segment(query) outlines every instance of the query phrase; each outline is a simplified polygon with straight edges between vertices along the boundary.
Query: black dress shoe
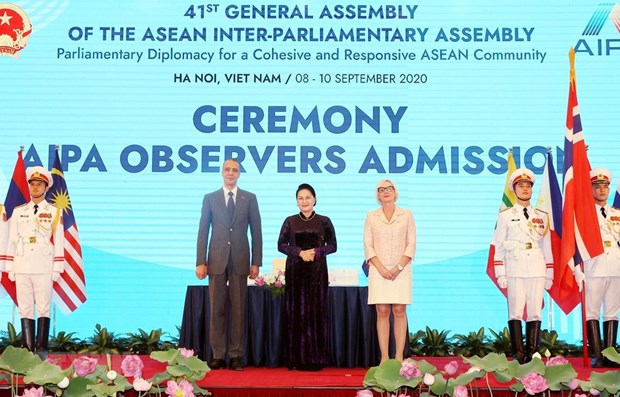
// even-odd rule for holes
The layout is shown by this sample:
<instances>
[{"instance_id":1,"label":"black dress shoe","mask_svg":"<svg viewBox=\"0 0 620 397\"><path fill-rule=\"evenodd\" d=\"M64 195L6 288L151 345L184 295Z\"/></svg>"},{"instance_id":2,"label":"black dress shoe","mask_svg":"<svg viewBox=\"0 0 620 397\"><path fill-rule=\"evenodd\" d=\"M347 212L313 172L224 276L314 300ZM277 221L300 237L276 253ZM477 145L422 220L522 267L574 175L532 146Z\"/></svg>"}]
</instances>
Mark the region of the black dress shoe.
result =
<instances>
[{"instance_id":1,"label":"black dress shoe","mask_svg":"<svg viewBox=\"0 0 620 397\"><path fill-rule=\"evenodd\" d=\"M236 370L240 371L243 370L243 366L240 357L234 357L233 359L232 357L229 363L229 369L232 370Z\"/></svg>"},{"instance_id":2,"label":"black dress shoe","mask_svg":"<svg viewBox=\"0 0 620 397\"><path fill-rule=\"evenodd\" d=\"M225 360L221 359L213 359L212 361L208 363L208 367L213 370L221 369L226 367L226 363Z\"/></svg>"}]
</instances>

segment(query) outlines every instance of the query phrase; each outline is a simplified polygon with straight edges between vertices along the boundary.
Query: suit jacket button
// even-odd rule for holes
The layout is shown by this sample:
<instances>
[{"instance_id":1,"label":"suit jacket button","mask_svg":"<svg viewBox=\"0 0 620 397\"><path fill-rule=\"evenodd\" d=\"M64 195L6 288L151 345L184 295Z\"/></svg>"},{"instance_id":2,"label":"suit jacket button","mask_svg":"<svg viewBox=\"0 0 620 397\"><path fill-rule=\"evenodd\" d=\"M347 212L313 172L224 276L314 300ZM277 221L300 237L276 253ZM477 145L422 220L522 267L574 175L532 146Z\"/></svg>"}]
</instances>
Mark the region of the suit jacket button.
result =
<instances>
[{"instance_id":1,"label":"suit jacket button","mask_svg":"<svg viewBox=\"0 0 620 397\"><path fill-rule=\"evenodd\" d=\"M231 227L230 229L231 233L233 230Z\"/></svg>"},{"instance_id":2,"label":"suit jacket button","mask_svg":"<svg viewBox=\"0 0 620 397\"><path fill-rule=\"evenodd\" d=\"M226 244L230 245L232 243L229 242Z\"/></svg>"}]
</instances>

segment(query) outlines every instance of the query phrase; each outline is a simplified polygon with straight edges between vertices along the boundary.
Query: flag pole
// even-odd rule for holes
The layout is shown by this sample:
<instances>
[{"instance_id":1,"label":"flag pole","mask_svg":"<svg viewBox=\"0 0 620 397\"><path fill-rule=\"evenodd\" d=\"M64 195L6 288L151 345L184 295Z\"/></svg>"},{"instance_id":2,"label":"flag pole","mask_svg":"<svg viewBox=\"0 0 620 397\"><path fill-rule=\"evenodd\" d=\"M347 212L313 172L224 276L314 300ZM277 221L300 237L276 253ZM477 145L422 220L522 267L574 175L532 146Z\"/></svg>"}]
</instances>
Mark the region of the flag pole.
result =
<instances>
[{"instance_id":1,"label":"flag pole","mask_svg":"<svg viewBox=\"0 0 620 397\"><path fill-rule=\"evenodd\" d=\"M587 339L586 314L585 308L586 298L585 285L584 285L581 292L581 304L582 326L583 353L583 364L586 369L591 367L589 359L589 355ZM582 271L584 270L581 264L578 264Z\"/></svg>"},{"instance_id":2,"label":"flag pole","mask_svg":"<svg viewBox=\"0 0 620 397\"><path fill-rule=\"evenodd\" d=\"M551 330L555 329L554 324L553 306L554 302L551 296L547 290L547 297L548 317L549 329ZM551 146L547 146L547 154L549 155L552 151L552 147ZM549 160L549 156L548 156L547 157L547 161ZM547 170L549 169L547 166ZM555 257L554 260L555 262Z\"/></svg>"},{"instance_id":3,"label":"flag pole","mask_svg":"<svg viewBox=\"0 0 620 397\"><path fill-rule=\"evenodd\" d=\"M581 292L581 306L582 324L583 358L583 364L585 368L590 368L590 363L588 359L589 355L588 347L587 334L586 318L585 307L586 300L585 289L585 285L584 285ZM569 51L570 77L570 84L573 85L573 89L576 90L575 52L574 48L572 46ZM574 266L580 266L583 272L583 268L582 264L577 264L573 263ZM586 153L588 149L586 144Z\"/></svg>"},{"instance_id":4,"label":"flag pole","mask_svg":"<svg viewBox=\"0 0 620 397\"><path fill-rule=\"evenodd\" d=\"M12 323L15 324L16 313L17 309L17 304L13 301L12 319ZM19 152L22 153L23 153L25 147L24 145L20 145L20 148Z\"/></svg>"}]
</instances>

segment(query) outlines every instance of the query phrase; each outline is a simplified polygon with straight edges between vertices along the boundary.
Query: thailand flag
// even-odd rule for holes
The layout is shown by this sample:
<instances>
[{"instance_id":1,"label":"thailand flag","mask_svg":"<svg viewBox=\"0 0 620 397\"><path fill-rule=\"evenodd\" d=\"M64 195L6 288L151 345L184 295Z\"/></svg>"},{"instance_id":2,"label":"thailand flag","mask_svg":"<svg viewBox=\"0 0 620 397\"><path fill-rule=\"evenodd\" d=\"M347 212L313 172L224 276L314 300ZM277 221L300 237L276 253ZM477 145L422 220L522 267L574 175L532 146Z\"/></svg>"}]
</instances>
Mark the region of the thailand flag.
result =
<instances>
[{"instance_id":1,"label":"thailand flag","mask_svg":"<svg viewBox=\"0 0 620 397\"><path fill-rule=\"evenodd\" d=\"M549 150L547 157L544 171L538 195L537 205L537 209L541 210L548 214L550 239L554 263L554 275L553 286L548 292L552 298L564 313L568 314L581 302L581 295L577 285L572 274L572 270L566 264L561 261L562 215L562 198L557 177L553 163L552 155Z\"/></svg>"}]
</instances>

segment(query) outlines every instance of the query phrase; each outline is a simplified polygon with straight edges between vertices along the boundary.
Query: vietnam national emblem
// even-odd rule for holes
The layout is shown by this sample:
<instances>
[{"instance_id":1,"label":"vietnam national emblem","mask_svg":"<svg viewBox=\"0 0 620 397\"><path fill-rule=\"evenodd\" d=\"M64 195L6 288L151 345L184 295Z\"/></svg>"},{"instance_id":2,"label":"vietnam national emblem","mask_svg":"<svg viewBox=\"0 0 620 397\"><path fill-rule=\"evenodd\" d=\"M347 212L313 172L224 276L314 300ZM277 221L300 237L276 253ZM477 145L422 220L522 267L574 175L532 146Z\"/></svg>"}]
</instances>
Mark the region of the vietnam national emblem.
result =
<instances>
[{"instance_id":1,"label":"vietnam national emblem","mask_svg":"<svg viewBox=\"0 0 620 397\"><path fill-rule=\"evenodd\" d=\"M11 56L17 58L19 51L26 47L30 35L32 31L32 26L27 14L17 5L9 3L0 3L0 56Z\"/></svg>"}]
</instances>

